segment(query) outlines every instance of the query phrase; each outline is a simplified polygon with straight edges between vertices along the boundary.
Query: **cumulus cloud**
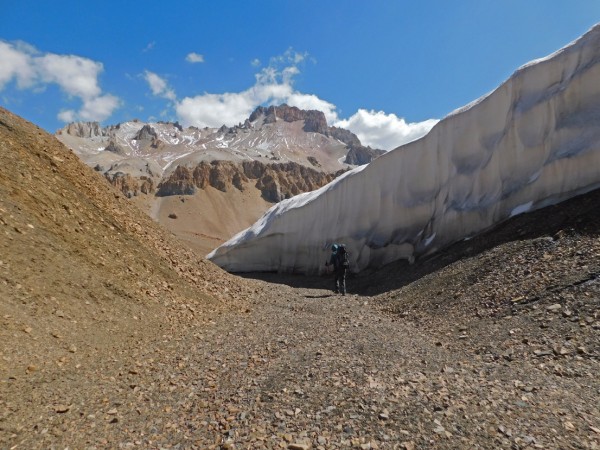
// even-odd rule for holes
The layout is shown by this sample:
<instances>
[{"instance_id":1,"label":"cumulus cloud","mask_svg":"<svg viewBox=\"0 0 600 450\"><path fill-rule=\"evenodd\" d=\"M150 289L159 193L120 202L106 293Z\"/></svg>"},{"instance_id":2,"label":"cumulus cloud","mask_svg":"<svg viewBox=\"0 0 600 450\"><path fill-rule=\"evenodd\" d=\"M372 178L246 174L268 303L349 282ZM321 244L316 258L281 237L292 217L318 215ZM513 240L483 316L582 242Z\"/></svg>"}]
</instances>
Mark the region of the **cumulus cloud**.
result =
<instances>
[{"instance_id":1,"label":"cumulus cloud","mask_svg":"<svg viewBox=\"0 0 600 450\"><path fill-rule=\"evenodd\" d=\"M23 42L11 43L0 41L0 91L4 89L13 79L19 89L42 89L49 84L55 84L71 98L76 97L83 103L79 111L72 110L63 110L58 113L59 120L66 121L83 120L102 121L109 117L120 104L120 100L112 95L103 95L97 79L103 70L103 64L86 58L74 55L62 55L50 53L42 54L33 47Z\"/></svg>"},{"instance_id":2,"label":"cumulus cloud","mask_svg":"<svg viewBox=\"0 0 600 450\"><path fill-rule=\"evenodd\" d=\"M251 90L240 93L210 94L205 94L201 96L185 98L176 104L176 111L178 116L184 124L189 125L216 127L225 124L230 126L241 122L250 115L255 106L255 102Z\"/></svg>"},{"instance_id":3,"label":"cumulus cloud","mask_svg":"<svg viewBox=\"0 0 600 450\"><path fill-rule=\"evenodd\" d=\"M204 56L200 54L194 52L190 52L185 58L187 62L194 63L203 63L204 61Z\"/></svg>"},{"instance_id":4,"label":"cumulus cloud","mask_svg":"<svg viewBox=\"0 0 600 450\"><path fill-rule=\"evenodd\" d=\"M121 102L118 97L108 94L106 95L98 96L91 98L85 100L83 106L77 114L82 119L87 121L102 120L109 117L116 108L118 108Z\"/></svg>"},{"instance_id":5,"label":"cumulus cloud","mask_svg":"<svg viewBox=\"0 0 600 450\"><path fill-rule=\"evenodd\" d=\"M360 109L347 119L340 119L336 105L313 94L302 93L294 88L294 80L301 72L302 65L308 58L308 53L297 53L292 49L288 49L282 55L271 58L268 65L257 72L253 86L239 92L211 93L177 99L174 92L165 80L156 74L146 71L144 76L154 95L165 98L172 101L179 121L186 126L192 125L202 127L219 127L224 124L230 127L243 121L260 105L275 105L284 103L306 110L318 110L323 112L329 124L348 129L356 134L364 145L368 145L380 149L389 150L425 135L438 122L434 119L416 123L409 123L403 118L380 111ZM261 63L257 59L250 63L257 67Z\"/></svg>"},{"instance_id":6,"label":"cumulus cloud","mask_svg":"<svg viewBox=\"0 0 600 450\"><path fill-rule=\"evenodd\" d=\"M143 75L149 86L154 96L165 98L172 101L175 101L176 97L174 90L169 87L167 82L162 78L158 75L150 71L146 70Z\"/></svg>"},{"instance_id":7,"label":"cumulus cloud","mask_svg":"<svg viewBox=\"0 0 600 450\"><path fill-rule=\"evenodd\" d=\"M32 60L32 55L15 45L0 41L0 60L3 64L0 64L0 91L11 81L14 79L21 90L32 86L36 78L36 72Z\"/></svg>"},{"instance_id":8,"label":"cumulus cloud","mask_svg":"<svg viewBox=\"0 0 600 450\"><path fill-rule=\"evenodd\" d=\"M333 123L337 118L334 105L311 94L304 94L295 90L294 85L294 77L300 73L300 64L305 61L308 55L288 49L284 54L271 59L268 66L261 69L255 76L255 84L244 91L218 94L207 93L193 97L186 97L176 103L175 107L179 120L187 125L218 127L224 124L230 126L244 121L257 106L268 104L279 104L284 103L304 109L316 109L324 112L329 123ZM258 66L261 62L254 59L253 65Z\"/></svg>"},{"instance_id":9,"label":"cumulus cloud","mask_svg":"<svg viewBox=\"0 0 600 450\"><path fill-rule=\"evenodd\" d=\"M67 55L47 54L36 59L38 72L43 83L54 83L59 85L67 94L85 99L97 98L101 93L97 78L99 73L103 70L102 64L85 58L71 55Z\"/></svg>"},{"instance_id":10,"label":"cumulus cloud","mask_svg":"<svg viewBox=\"0 0 600 450\"><path fill-rule=\"evenodd\" d=\"M254 67L257 67L261 65L261 61L257 58L256 58L252 60L250 64Z\"/></svg>"},{"instance_id":11,"label":"cumulus cloud","mask_svg":"<svg viewBox=\"0 0 600 450\"><path fill-rule=\"evenodd\" d=\"M66 123L72 122L76 121L76 116L77 118L76 112L72 110L64 110L60 111L58 115L57 114L58 119Z\"/></svg>"},{"instance_id":12,"label":"cumulus cloud","mask_svg":"<svg viewBox=\"0 0 600 450\"><path fill-rule=\"evenodd\" d=\"M386 150L390 150L399 146L417 139L427 134L430 130L439 120L431 119L421 122L411 123L407 123L404 118L400 118L394 114L387 114L382 111L378 111L359 109L356 113L347 119L336 121L335 126L348 129L357 135L363 145L369 145L375 148Z\"/></svg>"}]
</instances>

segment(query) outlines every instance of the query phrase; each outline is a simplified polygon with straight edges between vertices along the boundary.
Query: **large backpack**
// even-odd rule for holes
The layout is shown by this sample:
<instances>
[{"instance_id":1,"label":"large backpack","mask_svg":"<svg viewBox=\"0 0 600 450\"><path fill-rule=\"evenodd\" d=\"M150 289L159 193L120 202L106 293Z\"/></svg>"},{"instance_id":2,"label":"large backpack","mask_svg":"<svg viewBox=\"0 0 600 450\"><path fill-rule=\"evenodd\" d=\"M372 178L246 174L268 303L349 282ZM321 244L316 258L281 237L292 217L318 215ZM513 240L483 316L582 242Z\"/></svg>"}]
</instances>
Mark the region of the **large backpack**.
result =
<instances>
[{"instance_id":1,"label":"large backpack","mask_svg":"<svg viewBox=\"0 0 600 450\"><path fill-rule=\"evenodd\" d=\"M348 268L349 266L349 255L344 245L339 245L338 248L337 252L338 262L339 266L342 267Z\"/></svg>"}]
</instances>

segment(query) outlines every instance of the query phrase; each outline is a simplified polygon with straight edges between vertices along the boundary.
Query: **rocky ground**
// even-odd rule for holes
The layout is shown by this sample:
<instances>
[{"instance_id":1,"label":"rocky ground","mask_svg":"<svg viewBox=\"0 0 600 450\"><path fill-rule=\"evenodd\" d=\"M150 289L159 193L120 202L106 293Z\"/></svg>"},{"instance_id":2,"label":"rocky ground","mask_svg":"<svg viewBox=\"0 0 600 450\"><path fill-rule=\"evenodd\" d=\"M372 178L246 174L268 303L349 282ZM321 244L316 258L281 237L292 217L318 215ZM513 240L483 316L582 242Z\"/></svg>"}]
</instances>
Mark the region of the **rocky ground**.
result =
<instances>
[{"instance_id":1,"label":"rocky ground","mask_svg":"<svg viewBox=\"0 0 600 450\"><path fill-rule=\"evenodd\" d=\"M565 302L546 299L523 305L507 317L483 318L468 314L450 321L424 313L417 322L408 314L386 314L380 307L390 301L358 295L334 296L322 285L325 280L313 280L315 287L294 287L269 283L242 313L216 314L209 322L131 340L120 350L80 366L75 358L42 377L33 372L8 380L8 410L2 423L6 448L123 448L597 448L600 440L598 364L598 303L600 284L595 280L565 292Z\"/></svg>"},{"instance_id":2,"label":"rocky ground","mask_svg":"<svg viewBox=\"0 0 600 450\"><path fill-rule=\"evenodd\" d=\"M516 218L481 237L460 243L410 266L402 262L348 279L349 296L332 295L331 279L265 274L235 278L200 260L134 208L96 175L38 130L28 127L7 112L0 111L0 432L0 449L68 448L383 448L545 448L600 448L600 211L600 193L595 192L562 205Z\"/></svg>"}]
</instances>

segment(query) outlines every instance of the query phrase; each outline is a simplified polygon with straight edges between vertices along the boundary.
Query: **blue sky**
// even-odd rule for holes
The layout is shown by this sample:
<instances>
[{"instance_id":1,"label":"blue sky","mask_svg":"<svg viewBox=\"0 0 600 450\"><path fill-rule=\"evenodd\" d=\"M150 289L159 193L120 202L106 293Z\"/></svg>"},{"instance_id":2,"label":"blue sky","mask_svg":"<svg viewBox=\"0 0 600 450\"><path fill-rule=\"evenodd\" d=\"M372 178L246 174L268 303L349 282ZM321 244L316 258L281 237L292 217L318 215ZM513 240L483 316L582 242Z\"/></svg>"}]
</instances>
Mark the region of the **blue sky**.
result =
<instances>
[{"instance_id":1,"label":"blue sky","mask_svg":"<svg viewBox=\"0 0 600 450\"><path fill-rule=\"evenodd\" d=\"M146 121L177 120L184 125L213 126L242 122L257 105L286 102L307 109L323 109L330 123L351 128L366 144L389 149L422 133L445 115L494 89L524 63L549 54L579 37L600 20L600 2L596 0L416 0L357 0L171 1L92 1L0 0L0 105L52 132L73 120L97 120L107 125L135 118Z\"/></svg>"}]
</instances>

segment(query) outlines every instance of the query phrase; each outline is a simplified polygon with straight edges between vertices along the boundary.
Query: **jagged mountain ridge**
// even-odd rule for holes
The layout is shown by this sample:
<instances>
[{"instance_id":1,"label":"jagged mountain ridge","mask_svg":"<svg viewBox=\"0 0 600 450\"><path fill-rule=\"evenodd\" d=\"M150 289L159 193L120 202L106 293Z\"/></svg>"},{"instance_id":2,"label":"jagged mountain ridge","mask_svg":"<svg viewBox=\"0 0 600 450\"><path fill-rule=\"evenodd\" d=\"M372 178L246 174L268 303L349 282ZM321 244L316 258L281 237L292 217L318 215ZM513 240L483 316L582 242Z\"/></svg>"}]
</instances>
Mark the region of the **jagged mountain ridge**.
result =
<instances>
[{"instance_id":1,"label":"jagged mountain ridge","mask_svg":"<svg viewBox=\"0 0 600 450\"><path fill-rule=\"evenodd\" d=\"M252 223L274 203L301 193L319 188L356 165L367 163L384 152L363 146L355 135L347 130L328 126L323 113L283 105L257 108L245 122L233 127L207 128L183 127L177 122L144 123L137 120L104 127L96 123L71 123L56 133L56 137L74 151L85 163L104 175L110 183L134 201L153 218L204 254Z\"/></svg>"},{"instance_id":2,"label":"jagged mountain ridge","mask_svg":"<svg viewBox=\"0 0 600 450\"><path fill-rule=\"evenodd\" d=\"M103 173L113 184L126 173L139 180L137 189L132 181L122 185L134 188L123 193L130 196L147 191L152 192L156 189L165 194L169 189L159 186L164 179L172 186L172 177L178 165L192 169L201 164L216 161L230 161L237 164L252 161L279 172L289 169L297 173L300 169L296 166L310 167L313 171L304 171L303 175L310 177L309 184L314 185L314 173L320 172L333 173L369 162L385 152L363 146L352 132L335 127L329 127L322 112L281 105L257 108L244 123L233 127L209 128L183 127L177 122L146 123L137 121L102 127L96 122L68 124L56 133L58 139L74 150L85 162ZM287 192L277 198L287 198ZM285 164L275 167L274 163Z\"/></svg>"}]
</instances>

